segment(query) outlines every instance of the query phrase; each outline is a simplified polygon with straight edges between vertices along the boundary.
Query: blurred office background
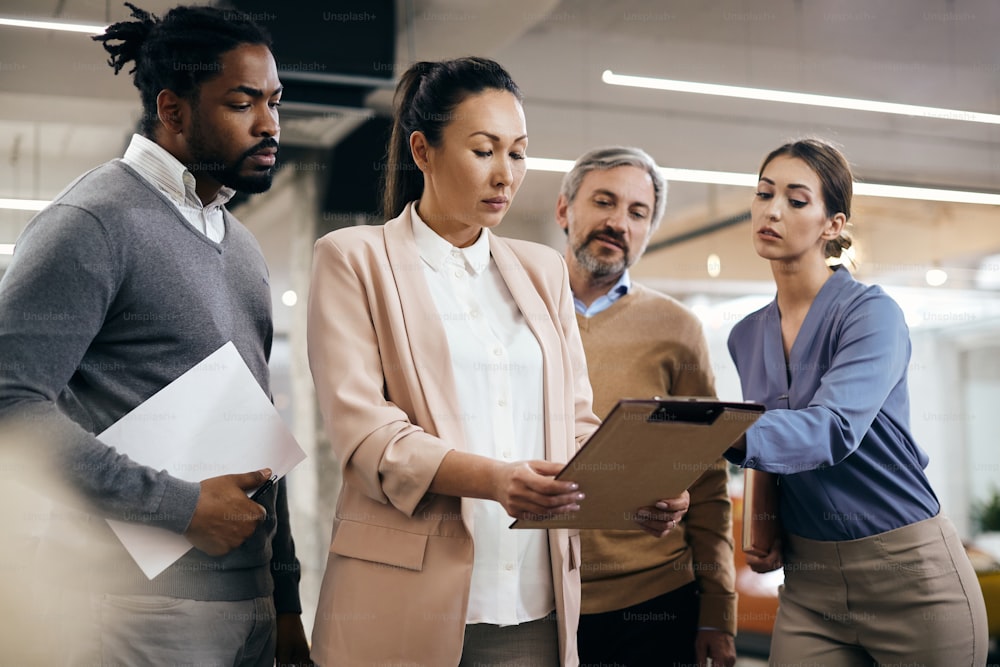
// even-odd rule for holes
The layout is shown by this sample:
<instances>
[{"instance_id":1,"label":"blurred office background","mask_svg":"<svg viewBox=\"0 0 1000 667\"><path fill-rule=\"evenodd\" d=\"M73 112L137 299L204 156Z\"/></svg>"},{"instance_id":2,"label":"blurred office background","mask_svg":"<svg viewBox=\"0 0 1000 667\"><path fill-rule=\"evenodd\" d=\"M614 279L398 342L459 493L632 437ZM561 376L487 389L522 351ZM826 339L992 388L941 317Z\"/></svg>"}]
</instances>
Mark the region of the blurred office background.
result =
<instances>
[{"instance_id":1,"label":"blurred office background","mask_svg":"<svg viewBox=\"0 0 1000 667\"><path fill-rule=\"evenodd\" d=\"M234 212L259 238L271 267L276 333L273 362L275 401L311 458L290 476L294 527L302 562L305 605L315 605L338 484L337 464L324 444L305 356L304 331L312 242L331 228L379 221L377 200L394 78L414 61L474 54L492 57L506 66L524 91L530 142L531 169L499 233L562 247L564 238L551 216L565 163L597 144L628 144L642 147L671 172L667 215L633 277L685 301L702 319L710 341L720 397L739 400L740 388L724 343L732 324L773 297L769 267L751 249L748 213L758 163L769 150L791 138L816 134L840 143L864 185L855 197L853 270L861 281L881 283L905 310L913 341L911 383L913 431L932 459L928 471L945 509L968 541L980 532L972 511L1000 482L1000 434L994 406L1000 403L1000 53L1000 4L992 0L601 0L386 0L329 2L237 0L234 4L271 29L283 84L281 168L271 192L241 200ZM102 49L83 32L10 25L12 19L102 26L129 16L117 0L0 0L0 272L8 264L18 235L36 209L82 172L123 152L140 114L137 93L127 75L113 76ZM826 96L825 106L756 99L759 89ZM646 88L614 84L618 75L655 78ZM161 15L177 2L145 0L135 4ZM740 87L739 97L712 95L711 84ZM915 107L871 110L875 102Z\"/></svg>"}]
</instances>

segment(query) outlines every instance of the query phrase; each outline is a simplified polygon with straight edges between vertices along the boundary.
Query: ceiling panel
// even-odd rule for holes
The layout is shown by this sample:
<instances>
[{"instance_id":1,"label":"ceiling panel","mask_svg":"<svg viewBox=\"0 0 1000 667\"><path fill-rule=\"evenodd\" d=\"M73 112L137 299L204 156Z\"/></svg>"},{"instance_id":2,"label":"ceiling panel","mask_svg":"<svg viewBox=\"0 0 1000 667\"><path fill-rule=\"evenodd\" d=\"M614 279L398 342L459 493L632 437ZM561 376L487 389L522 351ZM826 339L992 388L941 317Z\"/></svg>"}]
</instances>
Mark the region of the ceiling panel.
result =
<instances>
[{"instance_id":1,"label":"ceiling panel","mask_svg":"<svg viewBox=\"0 0 1000 667\"><path fill-rule=\"evenodd\" d=\"M1000 127L615 87L600 82L602 70L782 89L1000 113L1000 4L994 0L592 0L508 0L398 0L397 73L413 59L482 54L501 60L524 90L531 155L571 159L597 144L624 143L644 147L664 166L754 172L766 151L793 137L814 133L840 142L862 180L1000 190ZM85 36L0 28L0 192L35 192L49 198L83 170L119 154L138 113L137 95L127 75L113 76L102 49ZM858 235L871 271L906 261L916 266L935 261L965 270L1000 248L993 231L997 207L940 209L904 202L858 198ZM649 255L640 266L645 278L704 280L704 255L712 249L723 257L723 276L768 279L766 269L746 254L745 231L729 229ZM697 228L746 208L752 189L671 183L666 220L657 238ZM563 237L551 218L561 174L530 172L500 232L561 246ZM129 11L119 3L87 0L3 0L0 13L99 22L124 19ZM332 145L346 135L348 125L319 123L304 117L297 128L291 110L286 116L287 140L300 144ZM9 234L24 216L13 212L0 217L0 236ZM367 98L372 112L385 112L390 94L386 90ZM156 0L136 3L160 15L176 3ZM920 271L883 271L890 279L908 283ZM931 227L957 242L933 240ZM322 42L316 50L338 48Z\"/></svg>"}]
</instances>

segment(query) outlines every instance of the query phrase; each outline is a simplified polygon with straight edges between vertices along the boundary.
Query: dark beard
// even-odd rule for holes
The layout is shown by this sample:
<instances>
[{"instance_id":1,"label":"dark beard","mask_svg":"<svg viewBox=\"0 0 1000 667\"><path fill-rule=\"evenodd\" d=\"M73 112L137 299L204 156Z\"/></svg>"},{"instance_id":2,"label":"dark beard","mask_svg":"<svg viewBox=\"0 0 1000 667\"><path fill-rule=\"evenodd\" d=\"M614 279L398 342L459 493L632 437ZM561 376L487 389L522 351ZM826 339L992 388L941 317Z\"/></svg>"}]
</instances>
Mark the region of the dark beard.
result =
<instances>
[{"instance_id":1,"label":"dark beard","mask_svg":"<svg viewBox=\"0 0 1000 667\"><path fill-rule=\"evenodd\" d=\"M242 166L250 156L264 149L271 148L278 149L278 141L272 137L265 138L257 144L243 153L233 162L227 164L219 155L222 151L218 151L206 137L197 110L197 104L193 103L194 116L190 148L194 159L193 164L186 165L193 174L210 177L222 185L243 193L254 194L265 192L271 187L275 169L271 167L256 169L249 175L240 174Z\"/></svg>"},{"instance_id":2,"label":"dark beard","mask_svg":"<svg viewBox=\"0 0 1000 667\"><path fill-rule=\"evenodd\" d=\"M248 175L240 173L241 167L250 156L266 148L277 148L277 141L272 138L267 138L241 155L236 162L215 172L209 171L208 174L223 185L242 193L255 194L267 191L271 186L275 171L274 167L259 169Z\"/></svg>"}]
</instances>

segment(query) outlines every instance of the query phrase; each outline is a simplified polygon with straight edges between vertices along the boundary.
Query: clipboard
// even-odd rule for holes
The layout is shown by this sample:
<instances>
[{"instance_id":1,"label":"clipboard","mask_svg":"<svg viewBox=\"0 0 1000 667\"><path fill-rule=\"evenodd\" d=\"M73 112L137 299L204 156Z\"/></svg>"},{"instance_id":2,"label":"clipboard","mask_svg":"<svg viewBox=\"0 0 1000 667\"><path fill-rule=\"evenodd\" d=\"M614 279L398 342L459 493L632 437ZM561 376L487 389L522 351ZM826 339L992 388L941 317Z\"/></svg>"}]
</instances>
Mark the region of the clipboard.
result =
<instances>
[{"instance_id":1,"label":"clipboard","mask_svg":"<svg viewBox=\"0 0 1000 667\"><path fill-rule=\"evenodd\" d=\"M717 462L720 457L764 412L764 405L752 402L729 402L700 398L674 398L670 399L621 399L594 434L557 475L557 479L577 482L586 497L577 512L540 519L518 519L509 528L558 528L642 530L635 522L638 508L654 505L659 500L678 496Z\"/></svg>"}]
</instances>

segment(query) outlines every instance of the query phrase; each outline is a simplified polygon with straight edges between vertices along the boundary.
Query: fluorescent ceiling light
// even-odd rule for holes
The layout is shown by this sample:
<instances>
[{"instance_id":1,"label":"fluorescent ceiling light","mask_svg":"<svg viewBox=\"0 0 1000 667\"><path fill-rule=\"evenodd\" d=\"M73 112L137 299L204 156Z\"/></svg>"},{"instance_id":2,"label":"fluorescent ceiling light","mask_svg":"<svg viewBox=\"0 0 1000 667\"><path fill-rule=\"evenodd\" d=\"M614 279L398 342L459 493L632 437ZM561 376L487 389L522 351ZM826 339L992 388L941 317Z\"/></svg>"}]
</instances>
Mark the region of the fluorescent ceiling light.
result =
<instances>
[{"instance_id":1,"label":"fluorescent ceiling light","mask_svg":"<svg viewBox=\"0 0 1000 667\"><path fill-rule=\"evenodd\" d=\"M51 202L49 200L27 199L5 198L0 198L0 209L7 209L33 211L37 211L41 210Z\"/></svg>"},{"instance_id":2,"label":"fluorescent ceiling light","mask_svg":"<svg viewBox=\"0 0 1000 667\"><path fill-rule=\"evenodd\" d=\"M853 189L855 194L867 196L974 204L1000 205L1000 194L981 192L857 182ZM683 169L660 167L660 171L668 181L686 182L753 187L758 183L758 175L751 173ZM527 157L527 168L533 170L567 173L574 164L573 160Z\"/></svg>"},{"instance_id":3,"label":"fluorescent ceiling light","mask_svg":"<svg viewBox=\"0 0 1000 667\"><path fill-rule=\"evenodd\" d=\"M743 186L755 186L758 181L757 175L732 172L712 171L659 167L664 177L671 181ZM527 168L533 170L566 173L572 168L575 160L527 157Z\"/></svg>"},{"instance_id":4,"label":"fluorescent ceiling light","mask_svg":"<svg viewBox=\"0 0 1000 667\"><path fill-rule=\"evenodd\" d=\"M855 182L853 190L855 194L868 196L961 203L995 205L1000 205L1000 194L979 192L905 186L896 186L871 183Z\"/></svg>"},{"instance_id":5,"label":"fluorescent ceiling light","mask_svg":"<svg viewBox=\"0 0 1000 667\"><path fill-rule=\"evenodd\" d=\"M529 170L533 170L555 172L565 173L569 171L575 163L574 160L542 158L530 156L526 158L526 165Z\"/></svg>"},{"instance_id":6,"label":"fluorescent ceiling light","mask_svg":"<svg viewBox=\"0 0 1000 667\"><path fill-rule=\"evenodd\" d=\"M12 256L14 252L14 244L0 244L0 256L8 255L6 256Z\"/></svg>"},{"instance_id":7,"label":"fluorescent ceiling light","mask_svg":"<svg viewBox=\"0 0 1000 667\"><path fill-rule=\"evenodd\" d=\"M866 196L1000 206L1000 194L983 192L856 182L853 189L855 194ZM658 167L668 181L725 185L747 187L755 187L758 182L757 174L747 173ZM564 173L569 171L574 164L574 160L531 157L527 157L527 168L531 170ZM41 210L51 202L47 200L0 198L0 209L35 211Z\"/></svg>"},{"instance_id":8,"label":"fluorescent ceiling light","mask_svg":"<svg viewBox=\"0 0 1000 667\"><path fill-rule=\"evenodd\" d=\"M104 25L88 24L66 23L60 22L36 20L17 19L0 17L0 25L15 27L31 28L40 29L97 34L103 33L108 27Z\"/></svg>"},{"instance_id":9,"label":"fluorescent ceiling light","mask_svg":"<svg viewBox=\"0 0 1000 667\"><path fill-rule=\"evenodd\" d=\"M747 99L866 111L891 114L993 124L1000 124L1000 115L959 110L813 94L735 86L616 74L606 69L602 75L602 80L608 84Z\"/></svg>"}]
</instances>

